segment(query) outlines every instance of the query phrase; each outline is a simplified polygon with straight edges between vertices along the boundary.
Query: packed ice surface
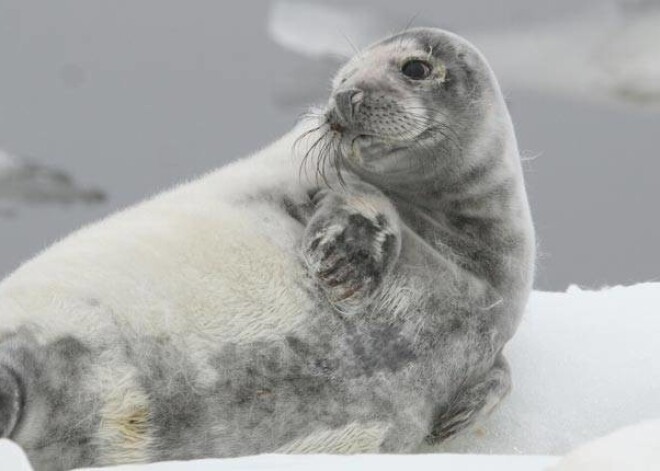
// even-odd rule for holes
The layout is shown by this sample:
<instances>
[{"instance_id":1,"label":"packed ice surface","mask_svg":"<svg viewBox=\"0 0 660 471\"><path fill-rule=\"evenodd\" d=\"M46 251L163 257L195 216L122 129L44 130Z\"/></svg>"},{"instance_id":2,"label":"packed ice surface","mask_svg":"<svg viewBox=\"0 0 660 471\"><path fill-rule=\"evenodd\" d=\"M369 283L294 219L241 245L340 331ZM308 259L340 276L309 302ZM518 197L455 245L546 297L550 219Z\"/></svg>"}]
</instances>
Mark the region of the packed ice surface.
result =
<instances>
[{"instance_id":1,"label":"packed ice surface","mask_svg":"<svg viewBox=\"0 0 660 471\"><path fill-rule=\"evenodd\" d=\"M573 286L565 293L534 292L517 334L506 348L514 379L514 391L493 414L474 430L439 447L428 447L420 451L452 453L444 456L374 457L283 457L265 456L233 460L208 460L183 464L164 464L123 468L127 470L164 471L183 469L189 470L306 469L365 469L367 465L380 469L399 469L403 466L413 466L417 469L520 469L530 470L545 469L554 462L552 458L528 456L476 456L485 454L504 455L563 455L582 444L626 426L660 417L660 367L658 363L660 352L660 283L646 283L628 287L615 287L599 291L585 291ZM0 463L4 463L15 450L0 446ZM660 436L658 424L652 433ZM608 445L603 452L616 449Z\"/></svg>"}]
</instances>

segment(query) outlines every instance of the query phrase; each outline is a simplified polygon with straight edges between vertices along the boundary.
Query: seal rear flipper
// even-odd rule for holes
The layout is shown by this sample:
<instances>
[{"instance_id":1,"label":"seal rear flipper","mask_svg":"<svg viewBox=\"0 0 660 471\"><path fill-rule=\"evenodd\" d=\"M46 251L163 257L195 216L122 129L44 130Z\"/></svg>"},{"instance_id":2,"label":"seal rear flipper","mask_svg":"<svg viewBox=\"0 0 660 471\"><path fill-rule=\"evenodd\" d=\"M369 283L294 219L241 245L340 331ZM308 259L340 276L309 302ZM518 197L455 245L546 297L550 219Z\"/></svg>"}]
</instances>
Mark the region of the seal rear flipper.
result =
<instances>
[{"instance_id":1,"label":"seal rear flipper","mask_svg":"<svg viewBox=\"0 0 660 471\"><path fill-rule=\"evenodd\" d=\"M18 422L22 410L23 398L22 390L20 381L16 373L8 367L0 366L0 438L9 437Z\"/></svg>"},{"instance_id":2,"label":"seal rear flipper","mask_svg":"<svg viewBox=\"0 0 660 471\"><path fill-rule=\"evenodd\" d=\"M428 444L437 444L458 434L476 424L481 419L489 415L492 411L511 390L511 379L509 366L505 358L500 353L492 368L481 380L469 387L459 392L452 403L438 411L434 417L432 430L425 440Z\"/></svg>"}]
</instances>

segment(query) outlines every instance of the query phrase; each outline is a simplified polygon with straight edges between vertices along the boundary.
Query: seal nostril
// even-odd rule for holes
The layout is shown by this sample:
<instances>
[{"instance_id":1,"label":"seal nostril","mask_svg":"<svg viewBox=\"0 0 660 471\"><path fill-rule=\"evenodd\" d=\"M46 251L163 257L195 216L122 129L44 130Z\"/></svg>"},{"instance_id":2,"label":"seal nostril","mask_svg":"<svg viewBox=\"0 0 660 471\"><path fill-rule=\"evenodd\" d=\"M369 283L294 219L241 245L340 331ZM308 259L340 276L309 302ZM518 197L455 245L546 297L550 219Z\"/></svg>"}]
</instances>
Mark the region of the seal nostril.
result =
<instances>
[{"instance_id":1,"label":"seal nostril","mask_svg":"<svg viewBox=\"0 0 660 471\"><path fill-rule=\"evenodd\" d=\"M346 119L351 119L356 112L359 105L362 102L364 94L361 90L355 89L349 89L347 90L343 90L336 93L334 98L338 112Z\"/></svg>"},{"instance_id":2,"label":"seal nostril","mask_svg":"<svg viewBox=\"0 0 660 471\"><path fill-rule=\"evenodd\" d=\"M362 103L364 96L364 92L358 90L352 95L351 99L352 109L353 116L354 115L358 112L359 107Z\"/></svg>"},{"instance_id":3,"label":"seal nostril","mask_svg":"<svg viewBox=\"0 0 660 471\"><path fill-rule=\"evenodd\" d=\"M362 102L364 94L364 92L358 90L352 95L351 99L351 103L354 105L356 105Z\"/></svg>"}]
</instances>

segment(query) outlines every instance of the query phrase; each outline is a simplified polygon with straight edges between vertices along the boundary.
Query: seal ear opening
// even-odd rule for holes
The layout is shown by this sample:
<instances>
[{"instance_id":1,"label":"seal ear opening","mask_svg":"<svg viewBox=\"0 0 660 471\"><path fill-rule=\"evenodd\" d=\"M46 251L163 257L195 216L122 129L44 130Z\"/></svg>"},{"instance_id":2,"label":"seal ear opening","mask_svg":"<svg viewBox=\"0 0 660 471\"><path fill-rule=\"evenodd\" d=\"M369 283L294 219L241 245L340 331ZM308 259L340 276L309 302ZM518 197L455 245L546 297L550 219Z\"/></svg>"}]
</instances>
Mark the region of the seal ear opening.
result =
<instances>
[{"instance_id":1,"label":"seal ear opening","mask_svg":"<svg viewBox=\"0 0 660 471\"><path fill-rule=\"evenodd\" d=\"M19 420L22 409L23 401L23 394L20 381L16 373L11 369L4 366L0 365L0 438L5 438L10 436Z\"/></svg>"}]
</instances>

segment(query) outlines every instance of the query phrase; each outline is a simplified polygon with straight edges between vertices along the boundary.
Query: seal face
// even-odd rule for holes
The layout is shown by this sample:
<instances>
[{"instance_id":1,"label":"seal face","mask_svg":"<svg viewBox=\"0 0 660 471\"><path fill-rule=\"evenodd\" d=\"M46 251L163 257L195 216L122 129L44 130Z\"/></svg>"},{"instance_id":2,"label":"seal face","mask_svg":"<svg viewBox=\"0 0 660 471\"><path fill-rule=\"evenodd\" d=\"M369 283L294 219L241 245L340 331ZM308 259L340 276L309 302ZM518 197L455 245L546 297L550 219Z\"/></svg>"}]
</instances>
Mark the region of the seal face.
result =
<instances>
[{"instance_id":1,"label":"seal face","mask_svg":"<svg viewBox=\"0 0 660 471\"><path fill-rule=\"evenodd\" d=\"M339 71L326 107L265 150L81 230L30 261L0 284L0 432L23 446L37 470L151 461L232 456L269 452L302 453L406 452L423 442L443 440L463 430L492 409L510 389L510 372L501 350L516 329L533 281L534 236L512 124L497 83L484 58L465 40L442 30L421 28L395 35L365 49Z\"/></svg>"},{"instance_id":2,"label":"seal face","mask_svg":"<svg viewBox=\"0 0 660 471\"><path fill-rule=\"evenodd\" d=\"M393 37L370 47L347 63L336 76L330 108L327 115L332 131L343 133L348 162L355 168L393 181L408 180L419 182L420 173L426 173L422 178L434 179L437 172L448 166L453 169L472 164L464 160L470 154L461 152L461 148L480 136L484 130L474 129L489 121L490 108L498 101L500 93L489 67L477 51L467 43L454 35L433 30L419 29ZM439 162L439 153L445 158Z\"/></svg>"}]
</instances>

